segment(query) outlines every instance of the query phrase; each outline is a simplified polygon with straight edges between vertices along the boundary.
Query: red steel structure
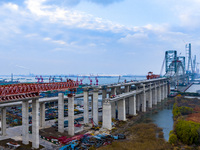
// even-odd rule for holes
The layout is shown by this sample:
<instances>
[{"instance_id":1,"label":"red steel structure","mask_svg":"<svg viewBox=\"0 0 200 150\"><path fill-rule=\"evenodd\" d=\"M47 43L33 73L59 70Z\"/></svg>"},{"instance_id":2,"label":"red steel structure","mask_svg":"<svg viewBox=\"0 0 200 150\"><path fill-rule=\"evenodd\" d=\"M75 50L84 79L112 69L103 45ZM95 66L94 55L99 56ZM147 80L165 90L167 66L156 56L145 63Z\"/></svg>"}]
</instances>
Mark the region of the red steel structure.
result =
<instances>
[{"instance_id":1,"label":"red steel structure","mask_svg":"<svg viewBox=\"0 0 200 150\"><path fill-rule=\"evenodd\" d=\"M77 88L79 86L79 82L71 80L66 81L68 82L63 82L45 83L24 83L16 84L4 85L0 85L0 101L6 101L23 99L30 98L38 97L40 92L57 90L60 91L64 90L73 89Z\"/></svg>"},{"instance_id":2,"label":"red steel structure","mask_svg":"<svg viewBox=\"0 0 200 150\"><path fill-rule=\"evenodd\" d=\"M148 80L151 79L159 78L160 76L161 75L156 75L152 73L154 72L148 72L148 75L146 76Z\"/></svg>"}]
</instances>

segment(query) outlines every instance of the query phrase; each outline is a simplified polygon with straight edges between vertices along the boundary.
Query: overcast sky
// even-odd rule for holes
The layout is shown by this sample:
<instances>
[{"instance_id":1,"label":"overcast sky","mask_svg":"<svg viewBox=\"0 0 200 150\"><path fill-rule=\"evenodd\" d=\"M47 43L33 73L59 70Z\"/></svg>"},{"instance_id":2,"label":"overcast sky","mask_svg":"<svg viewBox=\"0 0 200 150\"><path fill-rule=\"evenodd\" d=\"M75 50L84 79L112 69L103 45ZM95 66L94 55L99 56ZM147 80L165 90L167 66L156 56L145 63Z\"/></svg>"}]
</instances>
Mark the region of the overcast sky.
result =
<instances>
[{"instance_id":1,"label":"overcast sky","mask_svg":"<svg viewBox=\"0 0 200 150\"><path fill-rule=\"evenodd\" d=\"M199 60L200 48L200 0L23 0L1 0L0 5L0 65L1 69L0 74L27 74L30 72L36 74L124 74L145 75L149 70L159 74L160 72L164 56L166 50L177 50L178 54L185 55L185 43L192 43L192 55L197 54L197 60Z\"/></svg>"}]
</instances>

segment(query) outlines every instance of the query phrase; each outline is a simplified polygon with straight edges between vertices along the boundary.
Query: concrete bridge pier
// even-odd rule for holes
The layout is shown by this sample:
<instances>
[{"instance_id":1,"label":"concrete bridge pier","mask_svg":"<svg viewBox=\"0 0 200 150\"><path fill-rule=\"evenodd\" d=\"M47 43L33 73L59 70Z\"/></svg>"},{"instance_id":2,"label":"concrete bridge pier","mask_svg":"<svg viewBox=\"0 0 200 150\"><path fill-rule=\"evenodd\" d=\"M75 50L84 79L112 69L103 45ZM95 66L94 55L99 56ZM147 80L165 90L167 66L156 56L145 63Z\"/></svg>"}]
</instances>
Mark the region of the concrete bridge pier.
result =
<instances>
[{"instance_id":1,"label":"concrete bridge pier","mask_svg":"<svg viewBox=\"0 0 200 150\"><path fill-rule=\"evenodd\" d=\"M165 85L165 90L166 98L169 94L170 88L170 85L169 87L167 82ZM168 88L169 88L169 89L168 90Z\"/></svg>"},{"instance_id":2,"label":"concrete bridge pier","mask_svg":"<svg viewBox=\"0 0 200 150\"><path fill-rule=\"evenodd\" d=\"M162 92L162 98L164 101L165 97L165 83L163 81Z\"/></svg>"},{"instance_id":3,"label":"concrete bridge pier","mask_svg":"<svg viewBox=\"0 0 200 150\"><path fill-rule=\"evenodd\" d=\"M130 86L128 85L126 86L125 87L125 93L130 92Z\"/></svg>"},{"instance_id":4,"label":"concrete bridge pier","mask_svg":"<svg viewBox=\"0 0 200 150\"><path fill-rule=\"evenodd\" d=\"M111 117L115 119L116 119L116 102L112 102L111 105Z\"/></svg>"},{"instance_id":5,"label":"concrete bridge pier","mask_svg":"<svg viewBox=\"0 0 200 150\"><path fill-rule=\"evenodd\" d=\"M161 83L159 81L158 86L158 92L157 90L158 94L157 92L158 96L158 100L156 101L161 102Z\"/></svg>"},{"instance_id":6,"label":"concrete bridge pier","mask_svg":"<svg viewBox=\"0 0 200 150\"><path fill-rule=\"evenodd\" d=\"M93 117L93 94L91 97L91 113Z\"/></svg>"},{"instance_id":7,"label":"concrete bridge pier","mask_svg":"<svg viewBox=\"0 0 200 150\"><path fill-rule=\"evenodd\" d=\"M142 96L141 94L137 94L136 97L136 109L138 112L142 110L140 108L141 104L141 100Z\"/></svg>"},{"instance_id":8,"label":"concrete bridge pier","mask_svg":"<svg viewBox=\"0 0 200 150\"><path fill-rule=\"evenodd\" d=\"M83 91L84 99L84 124L88 124L89 122L89 89L85 88L84 89L84 93Z\"/></svg>"},{"instance_id":9,"label":"concrete bridge pier","mask_svg":"<svg viewBox=\"0 0 200 150\"><path fill-rule=\"evenodd\" d=\"M146 95L145 88L145 84L143 84L143 88L142 101L142 112L146 112Z\"/></svg>"},{"instance_id":10,"label":"concrete bridge pier","mask_svg":"<svg viewBox=\"0 0 200 150\"><path fill-rule=\"evenodd\" d=\"M152 88L152 105L155 105L155 88Z\"/></svg>"},{"instance_id":11,"label":"concrete bridge pier","mask_svg":"<svg viewBox=\"0 0 200 150\"><path fill-rule=\"evenodd\" d=\"M129 98L125 98L125 105L126 109L125 107L126 113L127 114L129 114Z\"/></svg>"},{"instance_id":12,"label":"concrete bridge pier","mask_svg":"<svg viewBox=\"0 0 200 150\"><path fill-rule=\"evenodd\" d=\"M26 145L29 144L29 112L28 114L29 105L28 101L24 100L23 102L22 100L22 143Z\"/></svg>"},{"instance_id":13,"label":"concrete bridge pier","mask_svg":"<svg viewBox=\"0 0 200 150\"><path fill-rule=\"evenodd\" d=\"M150 107L149 106L149 91L146 91L146 108Z\"/></svg>"},{"instance_id":14,"label":"concrete bridge pier","mask_svg":"<svg viewBox=\"0 0 200 150\"><path fill-rule=\"evenodd\" d=\"M140 94L136 94L136 110L137 111L139 112L140 110ZM139 87L137 85L136 88L136 93L138 92Z\"/></svg>"},{"instance_id":15,"label":"concrete bridge pier","mask_svg":"<svg viewBox=\"0 0 200 150\"><path fill-rule=\"evenodd\" d=\"M93 115L93 120L96 125L98 125L98 120L99 122L98 117L98 93L99 89L98 88L94 88L96 89L93 89L93 109L92 107Z\"/></svg>"},{"instance_id":16,"label":"concrete bridge pier","mask_svg":"<svg viewBox=\"0 0 200 150\"><path fill-rule=\"evenodd\" d=\"M63 93L59 93L58 96L58 132L63 133L64 133L64 94ZM69 101L68 103L68 110L69 108Z\"/></svg>"},{"instance_id":17,"label":"concrete bridge pier","mask_svg":"<svg viewBox=\"0 0 200 150\"><path fill-rule=\"evenodd\" d=\"M112 128L112 124L111 109L112 111L111 107L112 103L116 104L114 103L116 102L111 102L109 101L111 100L106 98L103 103L103 123L102 128L105 128L111 130Z\"/></svg>"},{"instance_id":18,"label":"concrete bridge pier","mask_svg":"<svg viewBox=\"0 0 200 150\"><path fill-rule=\"evenodd\" d=\"M72 136L74 136L74 95L68 95L68 134Z\"/></svg>"},{"instance_id":19,"label":"concrete bridge pier","mask_svg":"<svg viewBox=\"0 0 200 150\"><path fill-rule=\"evenodd\" d=\"M32 102L32 147L36 149L39 148L39 99L33 99Z\"/></svg>"},{"instance_id":20,"label":"concrete bridge pier","mask_svg":"<svg viewBox=\"0 0 200 150\"><path fill-rule=\"evenodd\" d=\"M126 116L125 103L125 99L123 99L118 101L117 100L118 106L118 119L124 121L126 121Z\"/></svg>"},{"instance_id":21,"label":"concrete bridge pier","mask_svg":"<svg viewBox=\"0 0 200 150\"><path fill-rule=\"evenodd\" d=\"M133 97L130 97L129 102L129 113L130 115L134 115L135 117L136 113L136 95L135 93Z\"/></svg>"},{"instance_id":22,"label":"concrete bridge pier","mask_svg":"<svg viewBox=\"0 0 200 150\"><path fill-rule=\"evenodd\" d=\"M151 87L152 89L151 84L150 82L149 87L149 100L148 107L151 108L152 108L152 91Z\"/></svg>"},{"instance_id":23,"label":"concrete bridge pier","mask_svg":"<svg viewBox=\"0 0 200 150\"><path fill-rule=\"evenodd\" d=\"M102 90L102 108L103 106L103 102L107 97L107 89L105 88L103 89Z\"/></svg>"},{"instance_id":24,"label":"concrete bridge pier","mask_svg":"<svg viewBox=\"0 0 200 150\"><path fill-rule=\"evenodd\" d=\"M126 109L126 114L129 114L129 98L127 98L125 99ZM125 87L125 91L123 92L127 93L130 92L130 86L128 85L126 86Z\"/></svg>"},{"instance_id":25,"label":"concrete bridge pier","mask_svg":"<svg viewBox=\"0 0 200 150\"><path fill-rule=\"evenodd\" d=\"M6 132L6 107L2 107L4 108L1 108L1 134L2 136L6 136L7 135Z\"/></svg>"},{"instance_id":26,"label":"concrete bridge pier","mask_svg":"<svg viewBox=\"0 0 200 150\"><path fill-rule=\"evenodd\" d=\"M114 87L112 88L111 89L111 95L116 95L116 88Z\"/></svg>"},{"instance_id":27,"label":"concrete bridge pier","mask_svg":"<svg viewBox=\"0 0 200 150\"><path fill-rule=\"evenodd\" d=\"M121 94L121 86L120 86L116 88L116 93L117 95Z\"/></svg>"},{"instance_id":28,"label":"concrete bridge pier","mask_svg":"<svg viewBox=\"0 0 200 150\"><path fill-rule=\"evenodd\" d=\"M157 101L158 97L157 92L157 84L155 82L155 91L154 89L155 94L154 94L155 96L154 99L155 97L154 104L157 105Z\"/></svg>"},{"instance_id":29,"label":"concrete bridge pier","mask_svg":"<svg viewBox=\"0 0 200 150\"><path fill-rule=\"evenodd\" d=\"M40 127L43 128L45 127L45 102L41 102L43 103L40 103Z\"/></svg>"}]
</instances>

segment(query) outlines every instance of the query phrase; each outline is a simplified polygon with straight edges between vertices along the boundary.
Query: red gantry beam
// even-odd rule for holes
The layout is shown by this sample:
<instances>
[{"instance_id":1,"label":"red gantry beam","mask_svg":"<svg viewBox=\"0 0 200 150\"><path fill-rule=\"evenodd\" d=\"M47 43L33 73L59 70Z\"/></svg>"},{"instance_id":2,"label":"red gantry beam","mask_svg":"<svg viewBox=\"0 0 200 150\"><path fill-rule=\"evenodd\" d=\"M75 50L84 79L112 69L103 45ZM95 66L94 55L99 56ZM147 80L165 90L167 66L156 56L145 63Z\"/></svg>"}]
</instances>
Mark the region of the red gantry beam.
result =
<instances>
[{"instance_id":1,"label":"red gantry beam","mask_svg":"<svg viewBox=\"0 0 200 150\"><path fill-rule=\"evenodd\" d=\"M44 83L26 83L16 84L4 85L0 85L0 101L5 101L22 99L35 97L39 96L39 94L40 92L58 90L62 90L73 89L78 87L79 83L78 81L68 80L70 81L64 82Z\"/></svg>"}]
</instances>

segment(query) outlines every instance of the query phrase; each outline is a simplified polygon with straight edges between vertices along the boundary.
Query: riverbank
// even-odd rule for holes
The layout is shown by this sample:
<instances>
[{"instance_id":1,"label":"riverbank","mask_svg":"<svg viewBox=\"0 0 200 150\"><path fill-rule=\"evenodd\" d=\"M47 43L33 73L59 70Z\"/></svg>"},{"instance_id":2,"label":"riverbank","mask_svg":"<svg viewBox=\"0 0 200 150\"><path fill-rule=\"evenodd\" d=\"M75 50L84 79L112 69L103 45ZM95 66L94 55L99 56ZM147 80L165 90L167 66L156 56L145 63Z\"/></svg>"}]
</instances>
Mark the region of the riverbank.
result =
<instances>
[{"instance_id":1,"label":"riverbank","mask_svg":"<svg viewBox=\"0 0 200 150\"><path fill-rule=\"evenodd\" d=\"M169 142L174 145L177 149L200 149L200 117L200 103L199 99L195 98L191 99L184 98L186 97L179 95L175 98L175 103L173 107L174 128L170 133L170 135Z\"/></svg>"},{"instance_id":2,"label":"riverbank","mask_svg":"<svg viewBox=\"0 0 200 150\"><path fill-rule=\"evenodd\" d=\"M113 134L122 133L126 135L126 140L124 141L118 141L114 142L110 145L99 148L99 150L115 150L115 149L119 150L123 149L132 150L144 150L169 149L173 149L173 146L167 142L164 138L163 133L163 129L154 124L152 119L148 118L153 114L156 114L165 107L169 107L174 103L174 99L170 99L167 101L163 101L156 106L152 109L148 109L146 113L140 113L136 116L129 116L128 115L126 123L125 121L119 121L115 122L116 126L112 131L111 133Z\"/></svg>"}]
</instances>

